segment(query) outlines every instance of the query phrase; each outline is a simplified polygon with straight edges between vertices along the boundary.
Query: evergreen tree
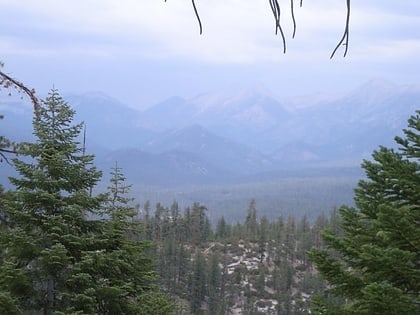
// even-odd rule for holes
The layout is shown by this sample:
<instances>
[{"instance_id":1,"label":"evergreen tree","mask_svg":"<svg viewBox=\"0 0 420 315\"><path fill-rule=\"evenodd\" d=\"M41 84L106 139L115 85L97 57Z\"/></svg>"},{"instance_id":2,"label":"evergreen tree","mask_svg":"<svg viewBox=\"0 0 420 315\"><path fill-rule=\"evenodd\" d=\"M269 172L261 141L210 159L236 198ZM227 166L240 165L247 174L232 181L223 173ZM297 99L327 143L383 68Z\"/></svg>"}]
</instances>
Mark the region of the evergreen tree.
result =
<instances>
[{"instance_id":1,"label":"evergreen tree","mask_svg":"<svg viewBox=\"0 0 420 315\"><path fill-rule=\"evenodd\" d=\"M222 278L222 272L219 266L220 260L218 253L216 251L211 257L209 266L208 287L208 295L209 293L208 306L209 314L216 315L221 314L220 312L223 296L220 295L220 289Z\"/></svg>"},{"instance_id":2,"label":"evergreen tree","mask_svg":"<svg viewBox=\"0 0 420 315\"><path fill-rule=\"evenodd\" d=\"M224 216L223 216L217 221L215 233L215 238L219 240L226 240L230 235L230 227L226 222Z\"/></svg>"},{"instance_id":3,"label":"evergreen tree","mask_svg":"<svg viewBox=\"0 0 420 315\"><path fill-rule=\"evenodd\" d=\"M249 204L245 223L247 236L248 240L252 241L256 241L257 235L257 224L258 226L257 220L257 216L256 203L255 199L252 199Z\"/></svg>"},{"instance_id":4,"label":"evergreen tree","mask_svg":"<svg viewBox=\"0 0 420 315\"><path fill-rule=\"evenodd\" d=\"M93 156L83 154L83 150L78 145L77 139L83 125L72 125L73 111L54 89L42 103L33 122L35 135L37 139L36 143L25 143L20 149L21 155L28 157L24 160L13 159L13 163L20 177L10 179L16 188L11 201L6 206L5 211L8 218L8 228L2 239L3 246L7 249L7 254L2 263L1 269L2 277L1 286L17 299L19 307L23 310L51 314L63 306L64 293L67 289L67 277L72 271L72 263L81 259L82 252L96 245L97 241L93 236L100 231L100 226L95 221L87 220L87 216L98 214L103 196L93 197L89 195L90 189L99 181L101 174L92 164Z\"/></svg>"},{"instance_id":5,"label":"evergreen tree","mask_svg":"<svg viewBox=\"0 0 420 315\"><path fill-rule=\"evenodd\" d=\"M263 216L260 221L260 223L258 226L258 252L260 260L261 264L262 263L266 255L268 236L268 234L269 222L266 216Z\"/></svg>"},{"instance_id":6,"label":"evergreen tree","mask_svg":"<svg viewBox=\"0 0 420 315\"><path fill-rule=\"evenodd\" d=\"M284 230L283 243L284 241L284 248L286 255L288 261L293 264L295 262L296 254L296 225L294 216L289 215L288 220L287 220L285 229Z\"/></svg>"},{"instance_id":7,"label":"evergreen tree","mask_svg":"<svg viewBox=\"0 0 420 315\"><path fill-rule=\"evenodd\" d=\"M197 250L194 257L194 261L192 265L192 273L190 274L189 285L189 292L190 296L189 296L192 314L200 314L201 306L203 302L207 292L206 279L206 274L207 266L205 258L201 251Z\"/></svg>"},{"instance_id":8,"label":"evergreen tree","mask_svg":"<svg viewBox=\"0 0 420 315\"><path fill-rule=\"evenodd\" d=\"M328 248L323 250L312 250L311 256L320 272L332 285L331 294L345 299L346 303L336 303L331 299L317 300L317 311L321 314L420 314L420 308L420 163L420 110L408 120L408 129L404 130L405 138L396 137L396 141L399 146L398 150L382 147L372 153L373 160L364 161L362 165L365 170L367 179L359 182L355 198L357 209L346 207L341 208L343 236L337 235L330 231L326 231L323 236Z\"/></svg>"},{"instance_id":9,"label":"evergreen tree","mask_svg":"<svg viewBox=\"0 0 420 315\"><path fill-rule=\"evenodd\" d=\"M208 218L206 214L207 208L203 205L196 202L193 205L191 212L191 227L190 225L191 233L191 237L194 245L199 246L203 245L207 240L210 234L210 224Z\"/></svg>"},{"instance_id":10,"label":"evergreen tree","mask_svg":"<svg viewBox=\"0 0 420 315\"><path fill-rule=\"evenodd\" d=\"M37 142L23 144L20 149L23 160L16 159L12 160L20 177L11 178L11 182L15 187L15 191L5 201L3 212L6 226L1 229L0 239L2 247L0 271L0 300L3 314L121 314L120 310L125 310L114 296L126 302L137 293L144 292L139 298L144 301L145 297L151 290L151 267L147 263L149 259L130 259L139 257L138 248L128 246L125 242L127 232L124 220L125 213L114 208L102 208L107 195L91 196L92 189L101 178L101 174L93 165L93 156L85 154L77 141L82 128L82 124L73 125L72 120L75 113L61 97L56 90L52 90L40 106L33 123ZM141 266L142 278L133 280L129 277L138 276L137 270L131 270L135 266ZM109 212L110 221L98 220L105 210ZM160 295L154 295L146 301L160 301ZM134 311L130 314L143 314L144 307L141 312ZM116 197L114 204L122 201ZM115 300L103 302L110 297ZM130 310L135 310L127 303Z\"/></svg>"},{"instance_id":11,"label":"evergreen tree","mask_svg":"<svg viewBox=\"0 0 420 315\"><path fill-rule=\"evenodd\" d=\"M307 251L311 249L313 245L313 241L314 237L311 232L311 228L306 215L304 215L298 225L296 233L297 241L296 255L302 264L306 267L308 266Z\"/></svg>"},{"instance_id":12,"label":"evergreen tree","mask_svg":"<svg viewBox=\"0 0 420 315\"><path fill-rule=\"evenodd\" d=\"M145 232L144 232L146 241L147 240L152 240L153 238L153 230L152 221L150 218L150 202L149 200L145 202L144 207L144 212L145 212L144 216Z\"/></svg>"},{"instance_id":13,"label":"evergreen tree","mask_svg":"<svg viewBox=\"0 0 420 315\"><path fill-rule=\"evenodd\" d=\"M103 230L101 236L101 248L94 251L85 252L81 261L75 264L74 269L78 271L70 277L68 281L71 286L71 293L69 297L72 306L67 310L72 311L82 311L86 313L92 312L100 314L170 314L171 304L157 289L155 285L155 275L153 271L153 262L147 250L151 246L150 242L138 240L138 235L141 231L141 227L138 221L134 220L136 213L135 208L129 204L134 200L127 196L130 187L124 184L125 178L117 164L111 173L111 183L108 189L107 199L103 208L105 217ZM87 279L82 279L79 274L88 274Z\"/></svg>"}]
</instances>

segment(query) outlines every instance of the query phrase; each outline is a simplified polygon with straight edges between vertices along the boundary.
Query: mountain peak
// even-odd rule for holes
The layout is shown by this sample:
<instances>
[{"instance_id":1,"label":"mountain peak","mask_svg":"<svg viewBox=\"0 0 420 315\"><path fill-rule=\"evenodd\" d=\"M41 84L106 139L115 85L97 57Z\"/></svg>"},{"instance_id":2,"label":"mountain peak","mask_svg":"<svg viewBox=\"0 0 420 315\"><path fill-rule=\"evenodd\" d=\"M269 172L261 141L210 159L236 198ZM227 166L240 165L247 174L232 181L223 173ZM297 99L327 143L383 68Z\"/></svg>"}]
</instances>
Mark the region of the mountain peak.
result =
<instances>
[{"instance_id":1,"label":"mountain peak","mask_svg":"<svg viewBox=\"0 0 420 315\"><path fill-rule=\"evenodd\" d=\"M194 104L198 104L202 110L206 110L212 108L228 108L237 106L238 104L251 99L255 100L262 98L272 98L272 93L263 85L259 83L253 83L253 84L237 86L232 85L216 91L213 91L201 94L191 99L190 102Z\"/></svg>"},{"instance_id":2,"label":"mountain peak","mask_svg":"<svg viewBox=\"0 0 420 315\"><path fill-rule=\"evenodd\" d=\"M378 78L377 78L366 82L354 90L351 94L361 94L366 95L366 93L373 92L375 93L379 91L384 92L392 91L399 87L398 86L398 85L390 81L384 79Z\"/></svg>"},{"instance_id":3,"label":"mountain peak","mask_svg":"<svg viewBox=\"0 0 420 315\"><path fill-rule=\"evenodd\" d=\"M357 88L348 94L348 97L358 99L363 101L364 106L370 107L372 105L382 103L384 102L395 93L399 86L391 82L384 79L373 79L362 85Z\"/></svg>"}]
</instances>

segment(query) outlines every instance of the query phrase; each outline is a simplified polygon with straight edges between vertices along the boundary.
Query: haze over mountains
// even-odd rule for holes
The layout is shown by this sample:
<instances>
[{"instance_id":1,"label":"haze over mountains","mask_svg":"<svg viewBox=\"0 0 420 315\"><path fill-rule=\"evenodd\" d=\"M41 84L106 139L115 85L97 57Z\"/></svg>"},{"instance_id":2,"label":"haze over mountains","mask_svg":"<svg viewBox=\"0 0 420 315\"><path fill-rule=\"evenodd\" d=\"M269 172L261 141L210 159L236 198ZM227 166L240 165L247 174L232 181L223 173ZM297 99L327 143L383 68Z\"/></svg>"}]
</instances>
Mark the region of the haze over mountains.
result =
<instances>
[{"instance_id":1,"label":"haze over mountains","mask_svg":"<svg viewBox=\"0 0 420 315\"><path fill-rule=\"evenodd\" d=\"M203 94L191 99L172 97L141 112L136 112L108 98L88 95L68 99L74 105L80 116L87 122L90 141L115 150L107 155L108 160L118 159L132 166L137 161L136 173L147 182L199 183L216 182L269 172L320 167L330 167L359 166L362 158L368 158L373 150L380 145L392 145L394 136L401 133L409 116L420 107L420 87L410 86L399 86L385 81L375 80L368 83L342 97L292 108L271 97L265 90L248 88ZM168 172L166 176L157 174L163 171ZM136 146L136 151L127 149Z\"/></svg>"},{"instance_id":2,"label":"haze over mountains","mask_svg":"<svg viewBox=\"0 0 420 315\"><path fill-rule=\"evenodd\" d=\"M85 121L87 134L87 152L95 154L95 163L104 173L102 188L106 185L111 168L117 163L123 170L129 184L133 184L132 193L141 204L148 200L153 204L158 202L168 205L175 200L183 207L199 201L211 209L210 217L215 220L223 214L229 220L242 220L250 199L256 199L260 214L270 217L291 213L298 217L304 213L313 218L321 212L343 204L352 204L354 187L363 174L360 164L363 158L370 158L372 151L381 145L394 146L393 140L407 125L407 120L420 106L420 86L400 86L385 81L373 80L342 96L327 95L298 98L283 102L274 98L262 87L250 87L205 93L190 99L171 97L142 111L137 111L102 93L88 93L80 95L64 95L65 100L76 110L76 122ZM12 140L26 140L31 138L32 107L18 99L5 97L0 100L0 111L5 117L0 124L0 132ZM13 170L10 166L2 165L1 183L7 187L7 177Z\"/></svg>"},{"instance_id":3,"label":"haze over mountains","mask_svg":"<svg viewBox=\"0 0 420 315\"><path fill-rule=\"evenodd\" d=\"M64 97L77 113L76 119L85 121L87 128L87 149L96 154L98 165L108 170L116 160L130 176L131 180L158 185L218 183L235 182L248 178L278 174L294 170L298 173L305 169L335 169L345 167L359 167L362 158L369 158L371 151L381 145L392 145L394 136L401 133L409 116L420 107L420 86L399 86L386 81L374 80L347 94L339 97L296 103L292 106L278 101L262 88L249 87L203 94L191 99L171 97L143 111L137 111L102 93L89 93ZM31 107L20 107L3 98L0 109L5 116L1 126L7 128L5 134L13 139L22 138L30 131Z\"/></svg>"}]
</instances>

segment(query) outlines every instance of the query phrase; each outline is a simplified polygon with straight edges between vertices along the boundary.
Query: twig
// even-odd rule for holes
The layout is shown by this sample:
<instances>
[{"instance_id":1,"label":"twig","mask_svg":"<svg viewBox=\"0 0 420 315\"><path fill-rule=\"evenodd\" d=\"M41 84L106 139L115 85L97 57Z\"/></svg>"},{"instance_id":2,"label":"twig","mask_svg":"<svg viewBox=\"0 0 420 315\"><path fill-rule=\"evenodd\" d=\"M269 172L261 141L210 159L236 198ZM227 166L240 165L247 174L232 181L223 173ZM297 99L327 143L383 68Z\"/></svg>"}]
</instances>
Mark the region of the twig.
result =
<instances>
[{"instance_id":1,"label":"twig","mask_svg":"<svg viewBox=\"0 0 420 315\"><path fill-rule=\"evenodd\" d=\"M5 155L4 153L8 153L17 154L17 152L13 150L9 150L1 148L0 151L0 163L3 160L8 164L11 166L13 166Z\"/></svg>"},{"instance_id":2,"label":"twig","mask_svg":"<svg viewBox=\"0 0 420 315\"><path fill-rule=\"evenodd\" d=\"M280 7L277 0L269 0L270 5L275 19L275 25L276 29L275 34L277 35L279 30L282 37L283 45L283 53L286 53L286 42L285 38L280 22Z\"/></svg>"},{"instance_id":3,"label":"twig","mask_svg":"<svg viewBox=\"0 0 420 315\"><path fill-rule=\"evenodd\" d=\"M6 88L13 87L19 92L23 91L30 99L33 105L34 114L37 119L39 118L40 106L39 101L35 94L35 91L28 88L22 83L13 78L1 71L0 72L0 87L4 87ZM11 150L3 148L0 148L0 160L4 160L7 164L12 165L4 153L18 154L16 150ZM4 64L0 62L0 69Z\"/></svg>"},{"instance_id":4,"label":"twig","mask_svg":"<svg viewBox=\"0 0 420 315\"><path fill-rule=\"evenodd\" d=\"M195 2L196 1L192 0L192 3L194 10L196 16L199 24L200 34L201 36L202 32L202 26L200 18L196 7Z\"/></svg>"},{"instance_id":5,"label":"twig","mask_svg":"<svg viewBox=\"0 0 420 315\"><path fill-rule=\"evenodd\" d=\"M202 25L200 17L198 13L198 11L196 7L195 0L192 0L192 3L195 14L199 24L200 35L202 35ZM167 0L164 1L167 2Z\"/></svg>"},{"instance_id":6,"label":"twig","mask_svg":"<svg viewBox=\"0 0 420 315\"><path fill-rule=\"evenodd\" d=\"M340 46L343 45L345 46L345 49L343 57L346 57L348 50L349 32L350 12L350 0L347 0L347 13L345 30L343 35L341 39L335 48L330 57L331 60Z\"/></svg>"},{"instance_id":7,"label":"twig","mask_svg":"<svg viewBox=\"0 0 420 315\"><path fill-rule=\"evenodd\" d=\"M293 31L292 38L294 38L296 33L296 22L294 14L294 2L295 1L291 0L291 14L293 25Z\"/></svg>"},{"instance_id":8,"label":"twig","mask_svg":"<svg viewBox=\"0 0 420 315\"><path fill-rule=\"evenodd\" d=\"M22 83L16 80L4 73L4 72L0 71L0 85L2 85L6 87L14 85L15 88L24 92L30 99L33 105L34 109L34 113L37 118L38 116L40 107L38 98L35 96L35 92L34 89L31 90L28 88Z\"/></svg>"}]
</instances>

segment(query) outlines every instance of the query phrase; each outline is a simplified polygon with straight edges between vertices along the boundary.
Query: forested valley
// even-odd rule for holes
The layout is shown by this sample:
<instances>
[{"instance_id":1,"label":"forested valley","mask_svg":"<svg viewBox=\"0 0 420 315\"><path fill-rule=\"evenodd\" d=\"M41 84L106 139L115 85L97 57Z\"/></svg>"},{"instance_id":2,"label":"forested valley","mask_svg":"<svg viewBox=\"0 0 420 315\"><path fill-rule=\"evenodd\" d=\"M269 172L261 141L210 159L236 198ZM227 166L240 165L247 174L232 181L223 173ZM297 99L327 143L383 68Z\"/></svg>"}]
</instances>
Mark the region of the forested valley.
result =
<instances>
[{"instance_id":1,"label":"forested valley","mask_svg":"<svg viewBox=\"0 0 420 315\"><path fill-rule=\"evenodd\" d=\"M146 203L143 218L145 239L151 240L156 244L157 272L161 287L175 299L178 309L177 314L309 314L311 296L318 293L322 294L326 287L308 256L308 251L312 248L322 248L321 230L328 228L339 233L339 215L337 210L333 209L328 216L320 215L315 222L309 222L305 216L298 221L292 216L285 218L280 216L275 220L269 220L264 216L258 217L256 201L251 200L248 209L244 209L244 221L229 225L222 215L214 228L210 225L205 206L197 203L181 211L175 201L170 207L164 207L158 204L153 212Z\"/></svg>"},{"instance_id":2,"label":"forested valley","mask_svg":"<svg viewBox=\"0 0 420 315\"><path fill-rule=\"evenodd\" d=\"M111 172L107 191L96 195L91 192L103 174L95 168L93 156L86 154L81 140L83 124L72 124L74 112L55 89L36 108L33 126L37 141L13 145L19 156L10 158L4 155L5 163L12 163L19 176L9 178L15 189L1 192L0 214L1 220L0 311L5 314L247 314L269 313L300 314L309 312L311 295L325 288L306 252L313 247L321 248L322 242L320 234L324 228L338 229L338 213L335 209L328 218L322 214L312 225L305 216L298 221L292 216L269 221L265 216L258 217L256 200L250 200L248 209L244 209L244 221L230 224L222 216L212 228L205 206L197 203L181 210L175 201L169 208L157 203L154 210L148 201L142 207L134 204L121 167L116 163ZM3 148L12 144L4 139Z\"/></svg>"},{"instance_id":3,"label":"forested valley","mask_svg":"<svg viewBox=\"0 0 420 315\"><path fill-rule=\"evenodd\" d=\"M3 165L12 164L18 175L9 179L14 188L7 191L0 189L0 314L299 314L416 314L419 309L419 239L419 186L420 111L410 116L404 138L397 137L398 150L381 147L363 165L367 178L360 181L355 193L356 208L346 207L327 209L311 222L305 215L270 218L258 215L258 205L252 197L243 212L243 219L233 223L222 216L212 225L205 205L197 202L181 210L176 201L169 206L144 202L142 206L135 204L119 161L110 171L110 181L106 190L98 193L93 192L103 175L94 164L94 156L85 152L82 123L73 124L74 111L54 88L45 99L35 104L33 124L36 141L16 144L2 137L0 143Z\"/></svg>"}]
</instances>

